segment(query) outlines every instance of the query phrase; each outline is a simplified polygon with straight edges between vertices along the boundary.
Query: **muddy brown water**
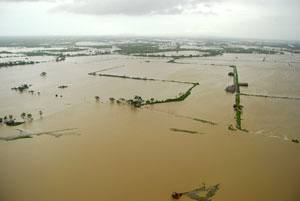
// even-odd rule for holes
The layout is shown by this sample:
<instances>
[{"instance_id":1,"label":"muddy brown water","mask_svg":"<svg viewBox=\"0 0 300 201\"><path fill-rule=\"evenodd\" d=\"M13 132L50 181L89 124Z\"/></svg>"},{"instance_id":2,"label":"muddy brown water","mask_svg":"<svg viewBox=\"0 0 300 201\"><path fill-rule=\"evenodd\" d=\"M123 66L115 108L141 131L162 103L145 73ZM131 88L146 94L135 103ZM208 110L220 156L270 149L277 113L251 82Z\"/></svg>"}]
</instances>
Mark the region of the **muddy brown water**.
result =
<instances>
[{"instance_id":1,"label":"muddy brown water","mask_svg":"<svg viewBox=\"0 0 300 201\"><path fill-rule=\"evenodd\" d=\"M300 145L284 139L300 138L299 131L300 101L241 96L241 103L244 107L242 124L249 132L227 130L228 126L235 123L233 107L234 95L225 93L224 88L233 81L226 74L232 69L225 65L237 64L240 81L249 83L249 87L240 89L246 93L265 93L279 95L300 97L297 74L300 64L294 64L293 70L274 61L260 62L264 55L225 55L223 57L181 60L187 64L166 64L167 59L157 59L116 56L105 56L72 58L60 63L48 63L37 65L0 69L1 85L0 110L1 116L11 113L18 119L21 112L33 113L35 120L14 128L0 125L0 136L8 136L17 134L16 128L33 131L47 131L66 128L77 128L80 135L63 136L59 138L43 135L32 138L12 141L0 141L0 201L77 200L172 200L171 192L183 192L195 189L204 182L209 186L220 184L220 189L212 200L249 200L298 201L300 197L299 189L300 183ZM189 85L96 77L87 75L87 73L120 65L127 65L107 72L113 74L185 81L199 82L200 86L193 89L192 93L185 101L181 102L153 105L138 109L125 105L109 104L108 97L132 98L135 94L150 98L162 99L175 96L188 89ZM33 84L32 89L41 92L41 95L20 94L9 89L24 83ZM169 128L197 131L205 134L193 135L186 133L174 132ZM198 118L217 122L215 126L190 119L182 116ZM95 103L94 95L99 95L102 101ZM47 77L43 78L38 75L43 71L47 71ZM38 110L44 110L43 118L38 117ZM62 84L70 86L66 89L57 89ZM284 84L274 87L279 78ZM55 93L63 94L63 98L55 98ZM210 64L219 62L220 66L203 64ZM259 69L260 74L255 74L255 69ZM191 200L185 196L180 200ZM285 60L279 56L276 60ZM277 76L284 72L286 76ZM296 56L288 59L297 60Z\"/></svg>"}]
</instances>

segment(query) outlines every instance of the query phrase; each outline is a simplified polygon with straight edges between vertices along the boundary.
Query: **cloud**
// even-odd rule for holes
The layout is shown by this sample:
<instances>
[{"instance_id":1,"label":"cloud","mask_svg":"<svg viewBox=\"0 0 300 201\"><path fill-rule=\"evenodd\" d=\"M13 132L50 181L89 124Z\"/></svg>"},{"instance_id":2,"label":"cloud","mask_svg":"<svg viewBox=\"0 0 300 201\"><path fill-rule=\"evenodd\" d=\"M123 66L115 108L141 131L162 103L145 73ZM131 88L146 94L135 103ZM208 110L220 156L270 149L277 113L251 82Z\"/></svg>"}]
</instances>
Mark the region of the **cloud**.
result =
<instances>
[{"instance_id":1,"label":"cloud","mask_svg":"<svg viewBox=\"0 0 300 201\"><path fill-rule=\"evenodd\" d=\"M76 13L86 14L101 15L155 15L159 14L163 15L186 14L200 13L201 14L213 14L213 9L212 11L211 5L221 0L100 0L102 1L94 0L74 0L68 3L64 3L56 7L55 10L71 12Z\"/></svg>"}]
</instances>

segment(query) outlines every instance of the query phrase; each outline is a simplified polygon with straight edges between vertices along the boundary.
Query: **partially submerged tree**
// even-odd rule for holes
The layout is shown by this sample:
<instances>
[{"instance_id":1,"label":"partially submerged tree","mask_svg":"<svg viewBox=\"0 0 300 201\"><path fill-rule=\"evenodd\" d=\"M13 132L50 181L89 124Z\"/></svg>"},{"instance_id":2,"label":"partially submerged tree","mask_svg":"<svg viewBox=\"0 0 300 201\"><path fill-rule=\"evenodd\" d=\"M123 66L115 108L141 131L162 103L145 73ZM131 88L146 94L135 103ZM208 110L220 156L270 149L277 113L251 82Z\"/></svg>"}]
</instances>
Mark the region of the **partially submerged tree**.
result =
<instances>
[{"instance_id":1,"label":"partially submerged tree","mask_svg":"<svg viewBox=\"0 0 300 201\"><path fill-rule=\"evenodd\" d=\"M100 97L99 96L95 96L95 100L98 102L100 99Z\"/></svg>"},{"instance_id":2,"label":"partially submerged tree","mask_svg":"<svg viewBox=\"0 0 300 201\"><path fill-rule=\"evenodd\" d=\"M33 120L32 114L28 113L27 116L28 120L31 120L29 121Z\"/></svg>"},{"instance_id":3,"label":"partially submerged tree","mask_svg":"<svg viewBox=\"0 0 300 201\"><path fill-rule=\"evenodd\" d=\"M115 100L115 98L111 97L108 99L113 103Z\"/></svg>"},{"instance_id":4,"label":"partially submerged tree","mask_svg":"<svg viewBox=\"0 0 300 201\"><path fill-rule=\"evenodd\" d=\"M43 77L47 75L47 73L46 72L42 72L40 75L40 76L44 76Z\"/></svg>"},{"instance_id":5,"label":"partially submerged tree","mask_svg":"<svg viewBox=\"0 0 300 201\"><path fill-rule=\"evenodd\" d=\"M25 120L26 116L26 113L24 112L20 115L23 120Z\"/></svg>"},{"instance_id":6,"label":"partially submerged tree","mask_svg":"<svg viewBox=\"0 0 300 201\"><path fill-rule=\"evenodd\" d=\"M13 121L13 115L10 114L9 116L9 120L12 121Z\"/></svg>"}]
</instances>

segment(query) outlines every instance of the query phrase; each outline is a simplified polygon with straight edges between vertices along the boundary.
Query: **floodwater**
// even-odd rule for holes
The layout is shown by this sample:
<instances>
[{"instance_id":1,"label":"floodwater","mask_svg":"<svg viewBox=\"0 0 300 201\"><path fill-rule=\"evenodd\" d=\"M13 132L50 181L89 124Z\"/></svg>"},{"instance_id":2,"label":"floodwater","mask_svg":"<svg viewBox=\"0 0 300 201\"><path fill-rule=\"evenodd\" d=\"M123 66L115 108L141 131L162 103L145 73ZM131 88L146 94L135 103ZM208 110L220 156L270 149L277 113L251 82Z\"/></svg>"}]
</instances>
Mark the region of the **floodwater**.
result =
<instances>
[{"instance_id":1,"label":"floodwater","mask_svg":"<svg viewBox=\"0 0 300 201\"><path fill-rule=\"evenodd\" d=\"M173 200L170 193L188 191L198 188L204 181L209 187L220 183L220 189L211 200L218 201L231 201L235 200L256 201L265 200L280 201L284 200L295 201L300 200L299 188L300 184L300 145L292 142L291 139L300 139L300 100L294 100L241 96L241 103L244 107L242 125L248 132L227 130L230 124L235 125L234 95L225 93L224 88L234 81L226 74L233 70L228 65L237 65L240 82L249 82L249 88L241 88L242 93L295 97L300 98L300 65L298 56L269 56L263 61L265 55L249 55L225 54L227 55L208 58L194 58L177 60L178 64L165 63L170 59L129 57L119 55L68 58L64 61L0 69L1 86L0 111L1 116L13 114L17 120L22 112L32 113L35 120L16 127L0 126L0 137L17 135L15 128L32 131L49 131L70 128L77 128L76 132L81 135L68 135L57 138L46 135L12 141L0 141L0 200L6 201L99 200L158 200ZM182 102L167 103L147 106L140 108L109 103L109 97L130 99L137 95L145 99L154 98L159 100L174 97L190 88L188 84L123 79L88 75L89 72L118 67L102 73L109 74L194 82L201 84L194 88L191 95ZM26 83L33 85L30 89L41 94L19 93L10 89ZM170 128L195 131L205 134L192 134L181 132L173 132ZM193 120L192 118L202 119L218 123L214 125ZM67 89L58 89L59 85L68 85ZM46 77L39 76L42 71L48 72ZM41 119L37 113L40 109L44 113ZM100 102L95 101L96 94L100 97ZM191 200L183 196L180 200Z\"/></svg>"}]
</instances>

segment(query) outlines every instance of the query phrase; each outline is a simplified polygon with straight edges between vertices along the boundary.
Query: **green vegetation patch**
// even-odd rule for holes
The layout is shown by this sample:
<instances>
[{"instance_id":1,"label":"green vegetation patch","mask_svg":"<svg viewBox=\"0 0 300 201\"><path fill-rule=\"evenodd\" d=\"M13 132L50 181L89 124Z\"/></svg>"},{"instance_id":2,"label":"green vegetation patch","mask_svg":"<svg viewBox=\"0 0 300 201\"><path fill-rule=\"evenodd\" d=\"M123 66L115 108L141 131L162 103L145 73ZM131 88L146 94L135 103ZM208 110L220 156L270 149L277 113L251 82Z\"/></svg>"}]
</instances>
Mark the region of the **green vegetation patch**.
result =
<instances>
[{"instance_id":1,"label":"green vegetation patch","mask_svg":"<svg viewBox=\"0 0 300 201\"><path fill-rule=\"evenodd\" d=\"M295 143L299 143L299 140L295 139L290 140Z\"/></svg>"},{"instance_id":2,"label":"green vegetation patch","mask_svg":"<svg viewBox=\"0 0 300 201\"><path fill-rule=\"evenodd\" d=\"M159 46L157 44L147 43L132 43L127 44L120 44L116 46L122 50L117 51L119 52L119 53L127 55L131 54L142 53L151 53L160 52Z\"/></svg>"},{"instance_id":3,"label":"green vegetation patch","mask_svg":"<svg viewBox=\"0 0 300 201\"><path fill-rule=\"evenodd\" d=\"M236 66L229 66L233 68L234 74L234 84L236 87L235 93L236 91L235 98L235 102L234 107L236 115L235 117L236 121L236 129L246 132L248 132L248 130L242 128L242 117L241 119L242 114L242 110L243 106L240 103L240 90L239 85L238 74ZM232 126L229 126L228 129L231 130Z\"/></svg>"},{"instance_id":4,"label":"green vegetation patch","mask_svg":"<svg viewBox=\"0 0 300 201\"><path fill-rule=\"evenodd\" d=\"M210 49L208 50L188 48L190 49L183 48L179 48L181 47L178 43L177 46L173 48L161 49L159 48L159 44L149 43L130 43L126 44L120 44L116 47L120 48L119 53L122 54L128 55L133 54L136 56L151 57L167 57L164 55L154 55L153 53L169 52L174 51L178 52L181 51L190 51L205 52L205 54L201 55L176 56L177 58L196 57L207 57L211 56L222 55L223 54L223 50L217 50Z\"/></svg>"},{"instance_id":5,"label":"green vegetation patch","mask_svg":"<svg viewBox=\"0 0 300 201\"><path fill-rule=\"evenodd\" d=\"M236 86L236 93L238 93L239 95L240 91L238 78L238 74L236 66L234 66L234 83Z\"/></svg>"},{"instance_id":6,"label":"green vegetation patch","mask_svg":"<svg viewBox=\"0 0 300 201\"><path fill-rule=\"evenodd\" d=\"M196 83L184 93L180 96L175 98L171 98L164 100L159 100L151 102L147 102L141 105L150 105L162 103L175 102L180 101L184 101L191 93L192 89L198 85L200 84L198 83Z\"/></svg>"},{"instance_id":7,"label":"green vegetation patch","mask_svg":"<svg viewBox=\"0 0 300 201\"><path fill-rule=\"evenodd\" d=\"M22 124L26 122L15 122L11 124L7 124L7 126L17 126Z\"/></svg>"},{"instance_id":8,"label":"green vegetation patch","mask_svg":"<svg viewBox=\"0 0 300 201\"><path fill-rule=\"evenodd\" d=\"M150 81L169 82L184 84L189 84L193 85L184 93L181 93L179 97L171 98L164 100L157 100L155 101L154 99L148 100L145 102L141 97L137 96L138 98L138 100L128 100L128 103L137 107L143 106L146 105L150 105L162 103L173 102L182 101L186 99L191 93L192 89L198 85L200 84L198 83L188 82L172 80L164 80L149 78L143 77L145 78L137 77L130 77L125 75L121 75L103 74L97 74L100 76L110 77L115 78L130 79L137 80ZM92 72L88 74L93 76L97 75L96 72Z\"/></svg>"}]
</instances>

